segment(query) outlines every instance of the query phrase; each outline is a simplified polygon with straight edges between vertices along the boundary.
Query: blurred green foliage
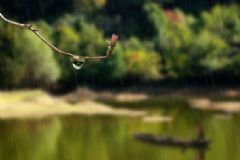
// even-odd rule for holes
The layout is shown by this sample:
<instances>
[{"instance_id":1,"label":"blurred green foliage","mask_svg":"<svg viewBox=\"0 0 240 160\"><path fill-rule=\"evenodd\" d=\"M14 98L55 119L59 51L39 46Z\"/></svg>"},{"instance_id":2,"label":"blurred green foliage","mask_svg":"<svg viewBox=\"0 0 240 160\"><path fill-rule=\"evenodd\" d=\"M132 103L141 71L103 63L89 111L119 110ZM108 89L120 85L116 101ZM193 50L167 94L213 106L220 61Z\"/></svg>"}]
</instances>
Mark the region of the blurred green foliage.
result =
<instances>
[{"instance_id":1,"label":"blurred green foliage","mask_svg":"<svg viewBox=\"0 0 240 160\"><path fill-rule=\"evenodd\" d=\"M127 74L127 76L140 78L149 80L153 79L159 79L160 77L160 57L156 51L154 51L152 45L148 42L142 42L138 40L138 39L134 37L135 38L131 38L122 45L121 52L117 54L122 55L122 61L125 63L124 67L125 71L125 74Z\"/></svg>"},{"instance_id":2,"label":"blurred green foliage","mask_svg":"<svg viewBox=\"0 0 240 160\"><path fill-rule=\"evenodd\" d=\"M120 35L120 40L112 57L104 61L87 63L80 72L76 72L73 68L70 60L63 55L55 54L32 33L9 25L4 22L0 21L0 88L12 87L45 86L51 84L64 84L68 85L77 82L99 81L104 83L131 79L147 81L156 80L161 80L167 78L191 78L211 75L213 73L226 74L236 77L239 75L240 59L240 6L234 1L219 1L215 3L206 1L188 2L181 3L177 0L154 1L152 0L125 0L121 1L109 0L91 0L87 1L83 0L59 0L61 1L51 0L44 2L37 0L32 1L24 0L20 2L18 1L0 1L0 11L8 17L12 16L18 21L28 20L32 21L49 40L60 49L80 55L96 56L97 55L104 55L107 49L106 37L110 37L114 32ZM185 3L189 3L190 9L186 10Z\"/></svg>"},{"instance_id":3,"label":"blurred green foliage","mask_svg":"<svg viewBox=\"0 0 240 160\"><path fill-rule=\"evenodd\" d=\"M57 62L53 56L52 51L49 47L42 43L40 39L36 37L33 33L27 31L21 30L18 28L11 26L7 24L2 24L1 22L0 29L0 53L1 51L0 57L1 61L0 78L0 87L6 87L39 86L43 87L50 84L58 79L60 71Z\"/></svg>"},{"instance_id":4,"label":"blurred green foliage","mask_svg":"<svg viewBox=\"0 0 240 160\"><path fill-rule=\"evenodd\" d=\"M194 50L195 54L201 55L201 59L199 61L200 65L204 66L206 70L213 71L223 72L224 70L229 72L229 73L234 75L239 69L237 66L233 68L229 66L234 66L238 63L238 55L240 52L239 48L240 40L239 42L240 34L240 15L239 11L240 7L236 5L225 6L221 6L217 5L209 12L203 12L201 16L200 25L199 30L197 35L198 37L198 41L195 41L194 45L195 49Z\"/></svg>"}]
</instances>

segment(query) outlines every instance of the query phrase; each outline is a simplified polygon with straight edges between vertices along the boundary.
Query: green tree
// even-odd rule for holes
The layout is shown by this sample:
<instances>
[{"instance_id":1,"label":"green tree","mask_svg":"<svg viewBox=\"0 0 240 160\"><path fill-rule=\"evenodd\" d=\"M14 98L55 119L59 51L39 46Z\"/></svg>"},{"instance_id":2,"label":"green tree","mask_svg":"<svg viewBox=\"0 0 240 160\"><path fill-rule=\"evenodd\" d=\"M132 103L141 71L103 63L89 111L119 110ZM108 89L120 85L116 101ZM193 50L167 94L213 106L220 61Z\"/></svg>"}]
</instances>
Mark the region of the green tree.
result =
<instances>
[{"instance_id":1,"label":"green tree","mask_svg":"<svg viewBox=\"0 0 240 160\"><path fill-rule=\"evenodd\" d=\"M194 21L194 17L186 16L178 10L171 10L165 11L156 3L146 3L145 7L144 7L153 26L155 30L155 37L154 35L156 49L161 53L163 67L163 71L167 73L167 75L172 77L176 77L188 74L188 66L190 58L188 51L193 42L194 36L191 26Z\"/></svg>"},{"instance_id":2,"label":"green tree","mask_svg":"<svg viewBox=\"0 0 240 160\"><path fill-rule=\"evenodd\" d=\"M42 43L43 42L32 33L28 31L17 28L10 25L0 23L0 42L1 62L4 67L1 67L0 74L1 87L5 87L7 86L11 87L22 86L43 86L48 85L57 81L60 72L57 63L54 58L52 51L49 47Z\"/></svg>"},{"instance_id":3,"label":"green tree","mask_svg":"<svg viewBox=\"0 0 240 160\"><path fill-rule=\"evenodd\" d=\"M195 59L194 63L200 65L205 68L206 71L217 71L222 69L228 65L231 61L230 57L229 56L229 48L225 41L220 37L208 31L204 30L199 33L198 38L194 43L193 47L192 48L192 55L193 57L197 57L197 59Z\"/></svg>"},{"instance_id":4,"label":"green tree","mask_svg":"<svg viewBox=\"0 0 240 160\"><path fill-rule=\"evenodd\" d=\"M237 5L223 6L217 5L209 12L203 12L202 14L203 28L207 29L208 30L214 34L221 36L223 39L229 43L240 43L240 13L239 11L240 7Z\"/></svg>"},{"instance_id":5,"label":"green tree","mask_svg":"<svg viewBox=\"0 0 240 160\"><path fill-rule=\"evenodd\" d=\"M206 71L215 72L228 72L229 74L233 74L238 73L239 56L240 50L238 46L240 43L240 20L239 5L222 6L218 5L208 12L202 12L201 18L199 30L200 30L197 36L197 40L194 43L193 52L193 56L198 56L199 64L205 67Z\"/></svg>"},{"instance_id":6,"label":"green tree","mask_svg":"<svg viewBox=\"0 0 240 160\"><path fill-rule=\"evenodd\" d=\"M123 60L125 63L125 69L128 76L134 76L132 77L142 78L146 80L155 80L161 78L160 71L160 58L159 54L154 51L152 45L146 42L141 42L136 38L131 38L126 42L124 43L122 48L122 52L118 54L123 56L122 62Z\"/></svg>"}]
</instances>

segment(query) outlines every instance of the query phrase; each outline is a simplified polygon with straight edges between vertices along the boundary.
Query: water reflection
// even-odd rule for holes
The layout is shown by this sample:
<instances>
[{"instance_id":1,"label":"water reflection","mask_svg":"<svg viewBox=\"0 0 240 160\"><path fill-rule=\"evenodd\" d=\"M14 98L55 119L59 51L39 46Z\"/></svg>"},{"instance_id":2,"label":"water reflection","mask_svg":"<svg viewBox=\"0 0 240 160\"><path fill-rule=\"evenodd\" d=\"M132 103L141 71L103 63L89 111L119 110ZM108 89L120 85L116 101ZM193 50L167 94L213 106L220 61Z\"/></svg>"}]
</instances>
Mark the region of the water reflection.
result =
<instances>
[{"instance_id":1,"label":"water reflection","mask_svg":"<svg viewBox=\"0 0 240 160\"><path fill-rule=\"evenodd\" d=\"M200 160L215 160L240 159L240 131L239 123L240 119L239 115L233 115L231 119L226 120L218 119L212 114L190 109L176 109L178 107L161 111L161 113L165 112L174 117L174 121L170 123L157 124L155 123L145 123L139 118L135 119L107 117L80 117L76 116L57 118L58 117L40 121L0 121L0 159L15 160L77 160L81 159L86 160L124 160L128 159L137 160L191 160L195 159ZM213 141L208 151L202 150L191 150L173 149L145 144L140 143L132 138L132 135L137 132L145 132L160 135L168 135L178 137L183 137L187 138L196 136L192 129L200 120L206 131L206 136Z\"/></svg>"},{"instance_id":2,"label":"water reflection","mask_svg":"<svg viewBox=\"0 0 240 160\"><path fill-rule=\"evenodd\" d=\"M199 151L198 149L197 159L195 160L205 160L205 154L206 150L202 149L200 149Z\"/></svg>"},{"instance_id":3,"label":"water reflection","mask_svg":"<svg viewBox=\"0 0 240 160\"><path fill-rule=\"evenodd\" d=\"M56 150L58 146L57 145L57 141L60 135L61 131L61 125L58 120L47 120L39 122L40 121L28 122L13 122L15 121L7 122L0 122L1 129L0 136L0 159L17 160L40 160L45 159L47 160L54 159Z\"/></svg>"}]
</instances>

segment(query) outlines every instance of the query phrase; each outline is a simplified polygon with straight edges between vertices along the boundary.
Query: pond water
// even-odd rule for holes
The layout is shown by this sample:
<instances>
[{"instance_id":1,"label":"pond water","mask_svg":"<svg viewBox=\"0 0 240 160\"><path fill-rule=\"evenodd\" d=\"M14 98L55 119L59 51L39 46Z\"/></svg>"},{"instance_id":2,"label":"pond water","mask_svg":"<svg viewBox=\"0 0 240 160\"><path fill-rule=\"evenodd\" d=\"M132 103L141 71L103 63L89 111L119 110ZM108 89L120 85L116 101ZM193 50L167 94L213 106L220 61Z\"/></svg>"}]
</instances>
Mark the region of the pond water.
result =
<instances>
[{"instance_id":1,"label":"pond water","mask_svg":"<svg viewBox=\"0 0 240 160\"><path fill-rule=\"evenodd\" d=\"M118 118L110 116L92 116L94 117L82 116L54 117L42 120L22 120L0 121L0 159L5 160L96 160L199 160L203 159L210 160L223 160L230 159L235 160L240 159L240 116L237 114L229 116L223 116L216 113L211 113L176 105L173 107L161 107L155 104L153 106L150 101L140 108L147 110L152 114L158 115L160 114L173 117L173 121L169 123L146 123L140 118L130 118L124 117ZM211 140L210 148L204 154L197 150L172 148L161 147L143 143L138 141L133 138L133 134L140 132L179 137L190 138L197 137L194 128L199 121L205 129L207 139Z\"/></svg>"}]
</instances>

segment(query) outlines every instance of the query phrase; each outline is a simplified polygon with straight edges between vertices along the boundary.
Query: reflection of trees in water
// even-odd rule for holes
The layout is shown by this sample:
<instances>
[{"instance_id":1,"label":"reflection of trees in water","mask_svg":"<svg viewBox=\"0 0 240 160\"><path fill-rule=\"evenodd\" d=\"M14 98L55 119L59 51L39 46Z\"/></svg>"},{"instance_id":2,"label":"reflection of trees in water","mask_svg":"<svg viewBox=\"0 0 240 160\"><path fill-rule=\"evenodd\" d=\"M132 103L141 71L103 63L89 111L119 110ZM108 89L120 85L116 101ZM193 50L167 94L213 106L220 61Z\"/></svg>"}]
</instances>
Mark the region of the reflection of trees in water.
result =
<instances>
[{"instance_id":1,"label":"reflection of trees in water","mask_svg":"<svg viewBox=\"0 0 240 160\"><path fill-rule=\"evenodd\" d=\"M0 159L7 160L15 160L19 159L28 160L53 160L57 149L57 143L58 137L61 131L61 125L58 119L48 119L50 120L38 121L23 121L1 122L0 125L1 130L0 135L1 139L0 140ZM3 128L3 133L2 131Z\"/></svg>"},{"instance_id":2,"label":"reflection of trees in water","mask_svg":"<svg viewBox=\"0 0 240 160\"><path fill-rule=\"evenodd\" d=\"M63 118L51 119L44 121L23 122L25 121L7 122L0 121L0 159L7 160L77 160L81 159L86 160L123 160L127 159L148 160L201 160L214 160L239 159L240 155L239 149L240 139L240 129L239 124L240 120L240 116L233 116L232 119L224 120L215 119L211 114L188 109L172 109L166 113L170 116L175 117L171 123L165 124L153 123L155 124L143 123L140 119L136 119L109 117L97 117L71 116ZM187 150L183 153L181 149L172 149L144 144L140 143L132 138L132 135L137 132L144 132L162 135L169 135L177 137L193 137L197 134L192 130L200 118L202 118L201 122L204 126L206 133L206 137L212 140L208 151L198 150Z\"/></svg>"},{"instance_id":3,"label":"reflection of trees in water","mask_svg":"<svg viewBox=\"0 0 240 160\"><path fill-rule=\"evenodd\" d=\"M198 150L197 157L197 159L195 160L205 160L205 151L207 150Z\"/></svg>"}]
</instances>

